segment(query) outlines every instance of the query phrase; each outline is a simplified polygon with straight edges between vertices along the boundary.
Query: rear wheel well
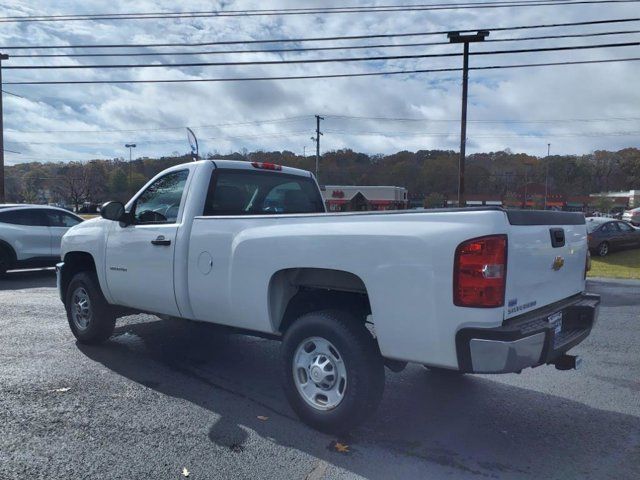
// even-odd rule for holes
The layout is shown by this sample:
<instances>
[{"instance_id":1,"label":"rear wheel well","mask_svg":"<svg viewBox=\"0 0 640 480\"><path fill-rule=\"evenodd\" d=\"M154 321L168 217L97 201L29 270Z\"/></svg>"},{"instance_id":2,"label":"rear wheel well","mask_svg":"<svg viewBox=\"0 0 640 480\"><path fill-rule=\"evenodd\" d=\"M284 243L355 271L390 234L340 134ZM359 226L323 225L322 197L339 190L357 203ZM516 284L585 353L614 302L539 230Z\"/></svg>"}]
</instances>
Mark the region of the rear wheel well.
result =
<instances>
[{"instance_id":1,"label":"rear wheel well","mask_svg":"<svg viewBox=\"0 0 640 480\"><path fill-rule=\"evenodd\" d=\"M281 270L272 276L269 289L270 309L271 317L275 330L283 334L296 319L305 314L310 312L329 309L347 311L356 318L364 322L366 318L371 312L368 294L363 281L356 275L349 272L329 269L307 268Z\"/></svg>"},{"instance_id":2,"label":"rear wheel well","mask_svg":"<svg viewBox=\"0 0 640 480\"><path fill-rule=\"evenodd\" d=\"M97 272L95 262L91 254L84 252L68 252L64 258L64 267L62 271L61 282L61 292L64 298L66 298L66 292L70 282L77 273L84 272Z\"/></svg>"}]
</instances>

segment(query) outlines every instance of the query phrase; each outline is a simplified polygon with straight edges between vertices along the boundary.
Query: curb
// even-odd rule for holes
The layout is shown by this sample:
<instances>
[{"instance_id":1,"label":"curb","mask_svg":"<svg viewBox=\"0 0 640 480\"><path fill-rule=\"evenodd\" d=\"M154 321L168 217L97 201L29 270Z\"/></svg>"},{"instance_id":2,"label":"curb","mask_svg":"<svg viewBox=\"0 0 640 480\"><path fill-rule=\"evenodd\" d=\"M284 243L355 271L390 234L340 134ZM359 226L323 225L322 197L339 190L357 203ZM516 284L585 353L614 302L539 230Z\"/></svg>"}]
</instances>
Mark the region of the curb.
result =
<instances>
[{"instance_id":1,"label":"curb","mask_svg":"<svg viewBox=\"0 0 640 480\"><path fill-rule=\"evenodd\" d=\"M636 286L640 287L640 280L634 279L611 278L603 277L587 277L587 282L603 283L614 284L620 284L630 286Z\"/></svg>"}]
</instances>

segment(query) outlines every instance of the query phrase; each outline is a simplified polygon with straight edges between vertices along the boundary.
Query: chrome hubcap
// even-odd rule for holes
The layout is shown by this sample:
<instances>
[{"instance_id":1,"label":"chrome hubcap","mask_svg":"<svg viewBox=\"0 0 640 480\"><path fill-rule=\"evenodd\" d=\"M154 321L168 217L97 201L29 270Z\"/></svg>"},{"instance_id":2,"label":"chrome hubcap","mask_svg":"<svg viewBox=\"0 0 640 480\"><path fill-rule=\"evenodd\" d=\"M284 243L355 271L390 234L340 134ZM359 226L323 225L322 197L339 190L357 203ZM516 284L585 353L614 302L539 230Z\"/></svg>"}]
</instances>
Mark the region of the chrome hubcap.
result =
<instances>
[{"instance_id":1,"label":"chrome hubcap","mask_svg":"<svg viewBox=\"0 0 640 480\"><path fill-rule=\"evenodd\" d=\"M71 313L73 321L77 328L81 330L86 330L91 322L91 306L88 294L84 287L79 287L74 290L72 297Z\"/></svg>"},{"instance_id":2,"label":"chrome hubcap","mask_svg":"<svg viewBox=\"0 0 640 480\"><path fill-rule=\"evenodd\" d=\"M605 255L608 253L608 246L606 244L602 244L600 247L600 254L604 256Z\"/></svg>"},{"instance_id":3,"label":"chrome hubcap","mask_svg":"<svg viewBox=\"0 0 640 480\"><path fill-rule=\"evenodd\" d=\"M309 405L318 410L330 410L338 406L343 399L347 384L347 374L343 358L335 346L325 339L320 337L310 337L301 342L294 353L293 364L293 375L297 390L302 397Z\"/></svg>"}]
</instances>

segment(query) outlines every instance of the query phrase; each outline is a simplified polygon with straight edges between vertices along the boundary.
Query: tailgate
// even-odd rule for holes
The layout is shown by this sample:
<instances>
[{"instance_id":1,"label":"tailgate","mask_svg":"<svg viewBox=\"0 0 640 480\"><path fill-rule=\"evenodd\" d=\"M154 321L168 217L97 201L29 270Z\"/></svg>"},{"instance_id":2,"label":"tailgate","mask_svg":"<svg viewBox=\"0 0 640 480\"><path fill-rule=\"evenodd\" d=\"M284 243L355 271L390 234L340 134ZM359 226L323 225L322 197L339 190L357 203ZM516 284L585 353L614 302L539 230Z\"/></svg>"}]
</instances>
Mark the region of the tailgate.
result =
<instances>
[{"instance_id":1,"label":"tailgate","mask_svg":"<svg viewBox=\"0 0 640 480\"><path fill-rule=\"evenodd\" d=\"M561 300L583 291L585 286L584 274L587 251L587 235L584 216L580 213L541 211L506 211L509 222L507 270L505 300L505 318L511 318Z\"/></svg>"}]
</instances>

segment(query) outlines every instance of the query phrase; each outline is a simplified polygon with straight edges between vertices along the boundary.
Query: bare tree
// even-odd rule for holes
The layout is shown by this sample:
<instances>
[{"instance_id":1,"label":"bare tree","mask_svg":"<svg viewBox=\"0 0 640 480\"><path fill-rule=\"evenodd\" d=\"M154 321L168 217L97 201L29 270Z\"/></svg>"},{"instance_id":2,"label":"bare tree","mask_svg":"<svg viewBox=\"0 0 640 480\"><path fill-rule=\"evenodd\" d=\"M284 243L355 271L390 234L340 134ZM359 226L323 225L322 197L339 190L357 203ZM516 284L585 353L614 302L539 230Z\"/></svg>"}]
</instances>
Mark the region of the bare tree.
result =
<instances>
[{"instance_id":1,"label":"bare tree","mask_svg":"<svg viewBox=\"0 0 640 480\"><path fill-rule=\"evenodd\" d=\"M87 199L89 195L89 182L86 170L84 165L78 162L72 162L60 169L60 178L57 184L57 188L62 196L68 201L74 205L76 213L79 209L79 205Z\"/></svg>"}]
</instances>

